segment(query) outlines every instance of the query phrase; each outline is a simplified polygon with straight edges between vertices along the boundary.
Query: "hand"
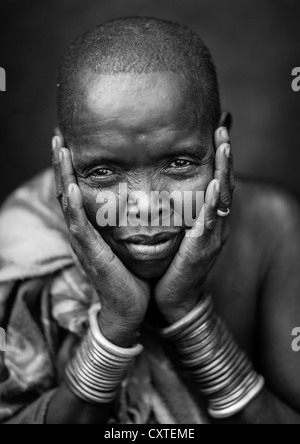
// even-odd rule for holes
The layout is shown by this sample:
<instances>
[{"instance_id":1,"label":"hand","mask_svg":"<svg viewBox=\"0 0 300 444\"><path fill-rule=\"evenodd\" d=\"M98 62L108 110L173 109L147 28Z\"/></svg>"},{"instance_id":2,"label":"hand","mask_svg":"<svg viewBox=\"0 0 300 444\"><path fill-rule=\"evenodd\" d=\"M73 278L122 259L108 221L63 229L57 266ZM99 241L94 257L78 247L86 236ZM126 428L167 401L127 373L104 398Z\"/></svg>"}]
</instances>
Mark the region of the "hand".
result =
<instances>
[{"instance_id":1,"label":"hand","mask_svg":"<svg viewBox=\"0 0 300 444\"><path fill-rule=\"evenodd\" d=\"M81 192L76 180L70 152L67 148L63 148L64 143L62 137L54 137L53 142L53 161L57 190L57 197L61 205L69 230L70 244L91 281L98 294L102 308L99 321L102 333L107 339L119 346L129 347L136 343L138 338L140 327L143 321L148 307L150 296L150 289L148 284L138 279L127 270L98 232L94 229L87 216L85 211Z\"/></svg>"},{"instance_id":2,"label":"hand","mask_svg":"<svg viewBox=\"0 0 300 444\"><path fill-rule=\"evenodd\" d=\"M205 201L198 219L192 230L188 230L183 240L179 250L166 274L157 285L155 291L155 299L159 310L166 320L171 324L181 319L195 307L200 300L206 278L216 261L229 235L229 219L220 217L216 214L218 209L225 211L230 208L234 186L234 179L228 133L223 134L224 128L219 128L215 134L216 156L216 167L214 179L209 185L205 197ZM200 232L204 234L199 236Z\"/></svg>"}]
</instances>

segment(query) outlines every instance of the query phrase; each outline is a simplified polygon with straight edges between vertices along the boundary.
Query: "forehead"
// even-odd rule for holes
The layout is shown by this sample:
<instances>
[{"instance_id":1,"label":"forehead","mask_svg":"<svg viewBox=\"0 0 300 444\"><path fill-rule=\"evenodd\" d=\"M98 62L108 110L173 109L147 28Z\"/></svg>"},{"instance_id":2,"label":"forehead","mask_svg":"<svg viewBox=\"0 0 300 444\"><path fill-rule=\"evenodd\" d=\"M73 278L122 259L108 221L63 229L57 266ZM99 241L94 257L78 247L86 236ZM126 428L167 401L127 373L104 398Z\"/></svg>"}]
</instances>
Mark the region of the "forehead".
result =
<instances>
[{"instance_id":1,"label":"forehead","mask_svg":"<svg viewBox=\"0 0 300 444\"><path fill-rule=\"evenodd\" d=\"M173 73L153 73L149 74L120 74L112 76L107 75L103 76L92 74L86 74L82 82L84 90L82 105L76 109L75 119L76 125L81 134L93 133L93 131L116 132L120 131L127 132L145 133L145 135L150 131L162 129L172 131L177 131L193 129L198 126L202 112L201 93L196 96L185 79Z\"/></svg>"}]
</instances>

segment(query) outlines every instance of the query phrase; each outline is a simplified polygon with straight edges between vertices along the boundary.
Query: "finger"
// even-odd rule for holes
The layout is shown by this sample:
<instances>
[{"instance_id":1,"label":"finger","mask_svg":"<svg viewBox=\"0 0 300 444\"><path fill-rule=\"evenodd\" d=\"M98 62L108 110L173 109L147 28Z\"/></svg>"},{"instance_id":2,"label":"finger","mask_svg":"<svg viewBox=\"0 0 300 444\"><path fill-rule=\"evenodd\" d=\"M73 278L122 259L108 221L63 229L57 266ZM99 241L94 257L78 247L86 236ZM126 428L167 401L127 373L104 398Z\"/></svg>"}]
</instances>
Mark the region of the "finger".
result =
<instances>
[{"instance_id":1,"label":"finger","mask_svg":"<svg viewBox=\"0 0 300 444\"><path fill-rule=\"evenodd\" d=\"M217 212L219 207L220 193L220 181L216 179L211 181L206 192L205 201L198 218L193 228L187 232L186 237L189 238L196 239L201 237L211 231L215 228L218 221Z\"/></svg>"},{"instance_id":2,"label":"finger","mask_svg":"<svg viewBox=\"0 0 300 444\"><path fill-rule=\"evenodd\" d=\"M234 164L233 153L231 150L230 163L230 182L231 194L232 196L235 188L235 183L234 168Z\"/></svg>"},{"instance_id":3,"label":"finger","mask_svg":"<svg viewBox=\"0 0 300 444\"><path fill-rule=\"evenodd\" d=\"M109 270L113 267L108 267L108 264L112 264L115 257L111 249L96 230L92 226L87 216L84 206L81 191L78 185L74 183L68 185L67 194L67 198L69 221L69 226L70 234L76 242L76 249L80 248L82 252L76 252L78 256L87 258L90 265L90 271L94 271L96 276L102 268L102 264L104 270Z\"/></svg>"},{"instance_id":4,"label":"finger","mask_svg":"<svg viewBox=\"0 0 300 444\"><path fill-rule=\"evenodd\" d=\"M224 143L230 143L230 139L228 131L226 127L219 127L215 132L214 136L215 150L217 151L220 146Z\"/></svg>"},{"instance_id":5,"label":"finger","mask_svg":"<svg viewBox=\"0 0 300 444\"><path fill-rule=\"evenodd\" d=\"M215 146L216 152L220 146L224 143L229 143L230 145L230 137L228 131L226 127L221 127L216 130L214 137ZM230 165L230 184L231 192L232 194L235 188L235 180L233 166L233 154L231 150Z\"/></svg>"},{"instance_id":6,"label":"finger","mask_svg":"<svg viewBox=\"0 0 300 444\"><path fill-rule=\"evenodd\" d=\"M220 182L217 183L214 188L211 183L207 191L205 203L206 207L205 222L205 234L208 234L213 231L218 239L220 235L222 247L226 242L228 238L229 234L229 218L224 218L218 217L217 211L220 209Z\"/></svg>"},{"instance_id":7,"label":"finger","mask_svg":"<svg viewBox=\"0 0 300 444\"><path fill-rule=\"evenodd\" d=\"M219 180L215 178L209 185L206 194L204 208L204 226L205 232L209 232L215 229L216 226L219 219L217 215L217 211L220 205L220 199L221 185Z\"/></svg>"},{"instance_id":8,"label":"finger","mask_svg":"<svg viewBox=\"0 0 300 444\"><path fill-rule=\"evenodd\" d=\"M80 188L77 184L71 183L66 191L69 210L69 227L72 235L73 235L83 244L81 237L89 238L90 236L94 239L97 236L94 229L91 226L89 221L83 204L83 200Z\"/></svg>"},{"instance_id":9,"label":"finger","mask_svg":"<svg viewBox=\"0 0 300 444\"><path fill-rule=\"evenodd\" d=\"M72 240L71 243L79 259L83 258L83 266L87 261L89 270L96 278L101 270L102 275L111 273L116 267L116 257L109 246L92 226L87 216L84 206L81 191L77 183L70 152L66 147L60 150L61 156L60 169L61 181L63 193L62 204L66 220Z\"/></svg>"},{"instance_id":10,"label":"finger","mask_svg":"<svg viewBox=\"0 0 300 444\"><path fill-rule=\"evenodd\" d=\"M63 191L66 195L68 193L68 189L70 184L76 184L77 182L72 161L71 154L70 150L66 148L62 148L60 151L61 155L60 169L62 186L63 187Z\"/></svg>"},{"instance_id":11,"label":"finger","mask_svg":"<svg viewBox=\"0 0 300 444\"><path fill-rule=\"evenodd\" d=\"M220 181L221 189L220 196L219 209L225 212L231 205L232 194L231 183L231 146L227 143L222 143L217 150L215 162L216 162L215 179L218 179Z\"/></svg>"},{"instance_id":12,"label":"finger","mask_svg":"<svg viewBox=\"0 0 300 444\"><path fill-rule=\"evenodd\" d=\"M203 253L204 247L207 243L208 236L203 236L214 228L218 222L217 211L220 193L220 182L217 180L213 180L209 185L206 194L205 200L197 220L192 229L188 230L180 246L179 250L172 263L172 269L176 271L179 275L182 274L188 265L197 263L199 256Z\"/></svg>"},{"instance_id":13,"label":"finger","mask_svg":"<svg viewBox=\"0 0 300 444\"><path fill-rule=\"evenodd\" d=\"M60 165L61 158L60 155L60 149L62 148L63 144L62 138L55 136L52 140L52 161L55 179L56 187L56 196L59 201L61 200L62 196L62 186L61 182Z\"/></svg>"},{"instance_id":14,"label":"finger","mask_svg":"<svg viewBox=\"0 0 300 444\"><path fill-rule=\"evenodd\" d=\"M77 183L72 162L71 155L70 151L66 148L62 148L60 151L61 160L59 165L61 178L62 192L62 199L61 203L65 214L68 207L68 201L67 203L68 195L68 191L69 185Z\"/></svg>"}]
</instances>

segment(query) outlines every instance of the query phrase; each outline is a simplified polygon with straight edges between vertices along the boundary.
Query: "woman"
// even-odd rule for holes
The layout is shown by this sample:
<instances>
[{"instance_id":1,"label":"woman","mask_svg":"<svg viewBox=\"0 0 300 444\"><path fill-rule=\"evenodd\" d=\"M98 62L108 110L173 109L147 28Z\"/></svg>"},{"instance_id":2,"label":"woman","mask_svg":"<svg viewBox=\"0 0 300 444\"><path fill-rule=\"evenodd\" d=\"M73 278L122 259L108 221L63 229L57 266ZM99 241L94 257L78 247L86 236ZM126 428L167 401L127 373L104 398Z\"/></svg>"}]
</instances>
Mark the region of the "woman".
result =
<instances>
[{"instance_id":1,"label":"woman","mask_svg":"<svg viewBox=\"0 0 300 444\"><path fill-rule=\"evenodd\" d=\"M2 355L0 394L0 418L3 423L119 423L198 424L214 422L251 423L300 423L299 357L291 348L291 333L300 317L299 294L300 243L298 230L300 214L298 201L284 191L267 185L237 179L234 202L232 198L234 186L231 147L229 137L230 115L221 112L215 70L208 51L199 37L183 26L156 19L132 18L106 23L76 40L70 48L62 64L58 86L58 108L59 128L53 142L53 161L57 194L62 213L54 200L54 180L49 171L16 193L4 206L0 220L2 268L0 273L1 291L0 323L8 332L7 352ZM182 210L182 224L174 224L180 206L169 200L172 216L169 227L162 223L166 202L153 201L152 192L163 192L193 195L194 226L188 225ZM116 224L99 225L99 209L110 211L112 200L116 203ZM125 213L120 194L120 185L126 185L129 191ZM153 206L160 218L160 224L150 224ZM197 193L204 193L204 203L198 208Z\"/></svg>"}]
</instances>

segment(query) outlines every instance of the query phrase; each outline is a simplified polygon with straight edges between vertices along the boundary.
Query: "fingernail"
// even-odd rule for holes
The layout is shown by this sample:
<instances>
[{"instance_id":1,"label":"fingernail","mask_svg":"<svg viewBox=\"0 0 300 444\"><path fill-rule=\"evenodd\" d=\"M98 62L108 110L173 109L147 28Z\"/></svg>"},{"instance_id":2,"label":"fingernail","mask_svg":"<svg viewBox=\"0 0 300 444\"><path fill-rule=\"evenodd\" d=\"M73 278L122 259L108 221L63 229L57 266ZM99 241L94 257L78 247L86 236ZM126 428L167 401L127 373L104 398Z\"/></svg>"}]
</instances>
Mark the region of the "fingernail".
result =
<instances>
[{"instance_id":1,"label":"fingernail","mask_svg":"<svg viewBox=\"0 0 300 444\"><path fill-rule=\"evenodd\" d=\"M222 138L226 140L227 142L229 139L229 137L227 127L226 129L225 127L221 129L220 133Z\"/></svg>"},{"instance_id":2,"label":"fingernail","mask_svg":"<svg viewBox=\"0 0 300 444\"><path fill-rule=\"evenodd\" d=\"M69 184L68 189L68 191L69 195L73 194L75 192L75 188L74 184Z\"/></svg>"},{"instance_id":3,"label":"fingernail","mask_svg":"<svg viewBox=\"0 0 300 444\"><path fill-rule=\"evenodd\" d=\"M227 158L230 158L231 154L231 147L228 145L225 149L225 154Z\"/></svg>"},{"instance_id":4,"label":"fingernail","mask_svg":"<svg viewBox=\"0 0 300 444\"><path fill-rule=\"evenodd\" d=\"M215 183L215 189L218 194L220 193L221 186L220 184L220 180L216 180Z\"/></svg>"},{"instance_id":5,"label":"fingernail","mask_svg":"<svg viewBox=\"0 0 300 444\"><path fill-rule=\"evenodd\" d=\"M61 154L61 150L58 150L58 141L57 137L54 137L52 141L53 151L53 153L54 159L56 163L60 163L62 159Z\"/></svg>"},{"instance_id":6,"label":"fingernail","mask_svg":"<svg viewBox=\"0 0 300 444\"><path fill-rule=\"evenodd\" d=\"M70 207L75 208L81 208L82 206L82 201L80 192L76 184L72 183L68 185L68 191L69 203Z\"/></svg>"},{"instance_id":7,"label":"fingernail","mask_svg":"<svg viewBox=\"0 0 300 444\"><path fill-rule=\"evenodd\" d=\"M63 150L60 149L58 153L58 162L61 163L63 159Z\"/></svg>"},{"instance_id":8,"label":"fingernail","mask_svg":"<svg viewBox=\"0 0 300 444\"><path fill-rule=\"evenodd\" d=\"M52 138L52 150L54 151L56 149L58 141L56 136Z\"/></svg>"}]
</instances>

